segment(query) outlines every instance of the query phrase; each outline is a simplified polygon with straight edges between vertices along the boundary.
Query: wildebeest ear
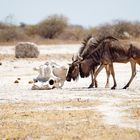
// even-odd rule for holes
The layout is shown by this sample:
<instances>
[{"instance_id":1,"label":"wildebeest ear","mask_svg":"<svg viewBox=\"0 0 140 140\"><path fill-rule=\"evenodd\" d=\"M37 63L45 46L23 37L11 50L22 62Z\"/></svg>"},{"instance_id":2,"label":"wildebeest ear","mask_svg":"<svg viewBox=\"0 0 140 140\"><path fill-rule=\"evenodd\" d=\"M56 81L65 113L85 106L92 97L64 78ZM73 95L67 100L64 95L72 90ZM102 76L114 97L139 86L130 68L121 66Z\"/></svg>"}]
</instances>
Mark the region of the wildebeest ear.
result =
<instances>
[{"instance_id":1,"label":"wildebeest ear","mask_svg":"<svg viewBox=\"0 0 140 140\"><path fill-rule=\"evenodd\" d=\"M79 55L75 54L72 56L72 60L73 62L77 60L77 56Z\"/></svg>"}]
</instances>

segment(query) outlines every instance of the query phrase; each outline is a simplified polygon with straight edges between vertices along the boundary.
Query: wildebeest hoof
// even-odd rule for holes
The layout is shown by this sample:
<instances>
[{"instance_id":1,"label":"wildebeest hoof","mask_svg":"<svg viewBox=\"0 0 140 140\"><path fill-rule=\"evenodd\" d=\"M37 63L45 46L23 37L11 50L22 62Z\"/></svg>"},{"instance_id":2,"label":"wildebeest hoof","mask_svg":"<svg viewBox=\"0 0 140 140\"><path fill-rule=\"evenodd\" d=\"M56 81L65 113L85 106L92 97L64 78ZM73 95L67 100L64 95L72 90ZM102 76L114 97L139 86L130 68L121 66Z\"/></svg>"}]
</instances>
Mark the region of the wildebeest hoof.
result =
<instances>
[{"instance_id":1,"label":"wildebeest hoof","mask_svg":"<svg viewBox=\"0 0 140 140\"><path fill-rule=\"evenodd\" d=\"M92 83L91 86L90 84L88 88L93 88L93 87Z\"/></svg>"},{"instance_id":2,"label":"wildebeest hoof","mask_svg":"<svg viewBox=\"0 0 140 140\"><path fill-rule=\"evenodd\" d=\"M127 89L128 86L124 86L126 87L123 87L123 89Z\"/></svg>"},{"instance_id":3,"label":"wildebeest hoof","mask_svg":"<svg viewBox=\"0 0 140 140\"><path fill-rule=\"evenodd\" d=\"M123 89L127 89L129 86L129 84L128 84L124 86Z\"/></svg>"},{"instance_id":4,"label":"wildebeest hoof","mask_svg":"<svg viewBox=\"0 0 140 140\"><path fill-rule=\"evenodd\" d=\"M115 89L114 85L111 89L111 90L115 90Z\"/></svg>"},{"instance_id":5,"label":"wildebeest hoof","mask_svg":"<svg viewBox=\"0 0 140 140\"><path fill-rule=\"evenodd\" d=\"M95 82L95 88L99 87L98 86L98 84L96 80Z\"/></svg>"},{"instance_id":6,"label":"wildebeest hoof","mask_svg":"<svg viewBox=\"0 0 140 140\"><path fill-rule=\"evenodd\" d=\"M112 90L116 89L117 84L116 86L116 84L111 87Z\"/></svg>"}]
</instances>

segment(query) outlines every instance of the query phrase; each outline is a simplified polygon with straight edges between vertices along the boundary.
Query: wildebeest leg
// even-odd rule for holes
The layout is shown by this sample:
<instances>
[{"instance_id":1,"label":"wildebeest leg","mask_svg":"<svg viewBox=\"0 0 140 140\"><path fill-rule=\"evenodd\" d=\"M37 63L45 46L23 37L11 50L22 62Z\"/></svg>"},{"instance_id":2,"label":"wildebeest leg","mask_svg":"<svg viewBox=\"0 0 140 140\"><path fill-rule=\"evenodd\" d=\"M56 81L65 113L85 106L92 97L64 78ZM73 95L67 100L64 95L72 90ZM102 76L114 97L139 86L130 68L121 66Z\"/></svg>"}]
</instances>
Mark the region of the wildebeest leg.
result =
<instances>
[{"instance_id":1,"label":"wildebeest leg","mask_svg":"<svg viewBox=\"0 0 140 140\"><path fill-rule=\"evenodd\" d=\"M91 81L92 81L88 88L92 88L94 85L95 84L96 89L98 85L97 86L97 81L96 79L94 84L94 77L93 79L94 73L93 69L91 72Z\"/></svg>"},{"instance_id":2,"label":"wildebeest leg","mask_svg":"<svg viewBox=\"0 0 140 140\"><path fill-rule=\"evenodd\" d=\"M96 79L95 81L94 85L95 83L95 88L99 87L98 86L98 83Z\"/></svg>"},{"instance_id":3,"label":"wildebeest leg","mask_svg":"<svg viewBox=\"0 0 140 140\"><path fill-rule=\"evenodd\" d=\"M105 87L106 88L110 87L109 86L109 82L110 74L110 70L109 65L104 65L106 71L107 79Z\"/></svg>"},{"instance_id":4,"label":"wildebeest leg","mask_svg":"<svg viewBox=\"0 0 140 140\"><path fill-rule=\"evenodd\" d=\"M110 64L109 63L109 68L111 72L111 76L112 74L114 84L112 88L111 86L111 89L115 89L117 85L116 82L114 69L113 64L114 63Z\"/></svg>"},{"instance_id":5,"label":"wildebeest leg","mask_svg":"<svg viewBox=\"0 0 140 140\"><path fill-rule=\"evenodd\" d=\"M130 61L131 65L132 73L131 77L129 81L123 88L124 90L125 88L126 90L127 86L128 88L134 78L136 74L136 62L132 61Z\"/></svg>"},{"instance_id":6,"label":"wildebeest leg","mask_svg":"<svg viewBox=\"0 0 140 140\"><path fill-rule=\"evenodd\" d=\"M93 73L93 69L91 72L91 83L88 88L92 88L94 86Z\"/></svg>"},{"instance_id":7,"label":"wildebeest leg","mask_svg":"<svg viewBox=\"0 0 140 140\"><path fill-rule=\"evenodd\" d=\"M100 72L104 67L105 66L101 64L97 70L95 71L94 76L93 82L95 83L97 77Z\"/></svg>"}]
</instances>

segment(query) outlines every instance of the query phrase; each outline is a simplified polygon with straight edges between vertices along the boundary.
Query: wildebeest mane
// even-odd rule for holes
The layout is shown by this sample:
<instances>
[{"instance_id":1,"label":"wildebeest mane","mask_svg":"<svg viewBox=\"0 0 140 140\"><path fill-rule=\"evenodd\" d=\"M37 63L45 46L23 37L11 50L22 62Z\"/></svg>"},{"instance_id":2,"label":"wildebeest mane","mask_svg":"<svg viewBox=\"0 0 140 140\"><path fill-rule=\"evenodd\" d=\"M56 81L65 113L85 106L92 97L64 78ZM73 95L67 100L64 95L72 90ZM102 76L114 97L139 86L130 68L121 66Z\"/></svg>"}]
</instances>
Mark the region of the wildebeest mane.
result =
<instances>
[{"instance_id":1,"label":"wildebeest mane","mask_svg":"<svg viewBox=\"0 0 140 140\"><path fill-rule=\"evenodd\" d=\"M93 35L88 35L82 42L82 46L79 51L79 55L81 55L85 48L87 43L92 36Z\"/></svg>"},{"instance_id":2,"label":"wildebeest mane","mask_svg":"<svg viewBox=\"0 0 140 140\"><path fill-rule=\"evenodd\" d=\"M117 40L118 42L118 39L112 36L101 36L97 38L97 45L96 43L97 47L102 41L107 39L112 40ZM93 43L93 45L94 45L94 44Z\"/></svg>"},{"instance_id":3,"label":"wildebeest mane","mask_svg":"<svg viewBox=\"0 0 140 140\"><path fill-rule=\"evenodd\" d=\"M94 47L94 49L91 50L90 52L91 53L86 56L87 58L91 58L93 55L94 52L96 52L102 45L99 44L104 43L103 41L110 41L110 40L113 40L113 41L115 40L118 41L118 39L112 36L102 36L102 37L99 37L96 39L96 43L94 41L93 44L91 44L92 49ZM99 56L100 53L97 53L96 55L98 55ZM96 56L93 56L96 57ZM95 55L95 54L94 55ZM97 58L98 58L98 57Z\"/></svg>"},{"instance_id":4,"label":"wildebeest mane","mask_svg":"<svg viewBox=\"0 0 140 140\"><path fill-rule=\"evenodd\" d=\"M102 36L94 37L91 35L88 36L88 37L83 40L83 45L80 49L79 52L79 56L84 57L84 58L88 55L89 55L89 51L90 53L95 50L95 48L99 47L98 46L102 41L107 39L112 40L119 40L112 36ZM90 41L90 46L87 46L88 41ZM93 38L95 40L91 40L91 41L89 40ZM87 49L89 50L88 54L87 51L86 48ZM88 47L90 48L87 48Z\"/></svg>"},{"instance_id":5,"label":"wildebeest mane","mask_svg":"<svg viewBox=\"0 0 140 140\"><path fill-rule=\"evenodd\" d=\"M97 63L101 60L99 60L101 56L100 55L104 56L102 55L104 54L105 56L105 52L107 52L108 56L107 57L113 61L121 58L124 59L121 57L125 57L125 56L129 58L129 55L131 55L127 53L130 53L130 44L126 43L128 44L125 43L125 44L120 41L117 39L111 36L107 36L109 37L105 37L105 39L102 39L98 41L99 44L98 45L87 57L88 59L92 58L92 60L96 63Z\"/></svg>"}]
</instances>

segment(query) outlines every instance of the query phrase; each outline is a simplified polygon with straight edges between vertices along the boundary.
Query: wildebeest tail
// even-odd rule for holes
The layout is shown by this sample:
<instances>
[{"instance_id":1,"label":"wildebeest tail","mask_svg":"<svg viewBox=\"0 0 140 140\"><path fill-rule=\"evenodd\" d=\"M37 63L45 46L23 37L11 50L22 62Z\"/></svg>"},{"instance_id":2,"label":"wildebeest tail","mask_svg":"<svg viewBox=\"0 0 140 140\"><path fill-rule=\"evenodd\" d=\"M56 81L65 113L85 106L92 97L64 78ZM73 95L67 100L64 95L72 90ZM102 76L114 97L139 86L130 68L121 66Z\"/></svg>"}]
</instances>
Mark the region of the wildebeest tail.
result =
<instances>
[{"instance_id":1,"label":"wildebeest tail","mask_svg":"<svg viewBox=\"0 0 140 140\"><path fill-rule=\"evenodd\" d=\"M128 53L129 57L135 59L140 59L140 48L137 47L132 44L130 44L130 49L129 47Z\"/></svg>"}]
</instances>

